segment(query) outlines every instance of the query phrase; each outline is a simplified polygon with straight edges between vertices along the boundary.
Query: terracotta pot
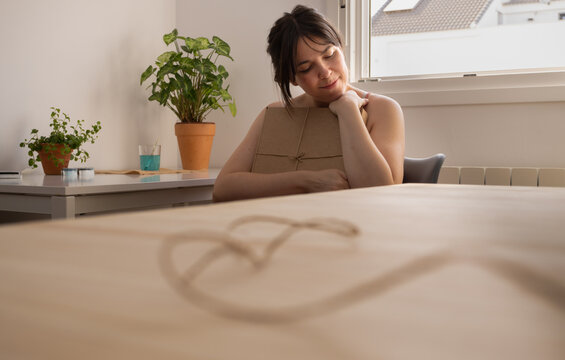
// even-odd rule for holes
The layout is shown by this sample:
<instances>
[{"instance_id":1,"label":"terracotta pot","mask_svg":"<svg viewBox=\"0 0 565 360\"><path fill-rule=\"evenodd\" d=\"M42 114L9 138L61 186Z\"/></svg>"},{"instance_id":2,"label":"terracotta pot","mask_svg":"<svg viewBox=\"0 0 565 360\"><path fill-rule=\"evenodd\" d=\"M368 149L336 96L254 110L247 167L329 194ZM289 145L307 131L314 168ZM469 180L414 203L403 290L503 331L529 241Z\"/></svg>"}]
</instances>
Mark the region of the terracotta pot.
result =
<instances>
[{"instance_id":1,"label":"terracotta pot","mask_svg":"<svg viewBox=\"0 0 565 360\"><path fill-rule=\"evenodd\" d=\"M176 123L175 128L183 169L194 170L208 168L211 151L213 142L213 138L215 134L215 123Z\"/></svg>"},{"instance_id":2,"label":"terracotta pot","mask_svg":"<svg viewBox=\"0 0 565 360\"><path fill-rule=\"evenodd\" d=\"M70 153L66 154L63 154L64 145L60 144L52 144L56 149L52 151L43 150L39 152L39 155L44 172L47 175L60 175L63 168L67 168L70 160L72 149ZM55 162L48 157L52 154L57 159L63 159L63 163L62 163L57 166ZM44 147L49 144L43 144L43 149L46 148Z\"/></svg>"}]
</instances>

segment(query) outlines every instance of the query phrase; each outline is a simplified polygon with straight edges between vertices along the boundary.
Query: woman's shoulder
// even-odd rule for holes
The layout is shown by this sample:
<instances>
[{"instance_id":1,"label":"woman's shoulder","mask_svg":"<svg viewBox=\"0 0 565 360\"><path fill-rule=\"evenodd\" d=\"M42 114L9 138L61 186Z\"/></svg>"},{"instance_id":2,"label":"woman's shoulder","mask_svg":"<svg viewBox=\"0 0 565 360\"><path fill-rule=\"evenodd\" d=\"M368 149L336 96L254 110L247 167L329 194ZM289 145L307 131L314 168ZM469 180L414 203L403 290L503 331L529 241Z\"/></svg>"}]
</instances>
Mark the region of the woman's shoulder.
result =
<instances>
[{"instance_id":1,"label":"woman's shoulder","mask_svg":"<svg viewBox=\"0 0 565 360\"><path fill-rule=\"evenodd\" d=\"M398 105L397 101L390 97L384 95L368 92L367 94L367 98L371 101L379 102L380 103L385 104Z\"/></svg>"},{"instance_id":2,"label":"woman's shoulder","mask_svg":"<svg viewBox=\"0 0 565 360\"><path fill-rule=\"evenodd\" d=\"M399 104L393 99L389 97L382 95L370 92L351 86L350 85L349 89L355 91L359 97L368 99L370 104L377 105L381 107L396 107L400 108Z\"/></svg>"},{"instance_id":3,"label":"woman's shoulder","mask_svg":"<svg viewBox=\"0 0 565 360\"><path fill-rule=\"evenodd\" d=\"M278 102L274 102L267 105L266 108L281 108L286 106L280 101L276 101Z\"/></svg>"},{"instance_id":4,"label":"woman's shoulder","mask_svg":"<svg viewBox=\"0 0 565 360\"><path fill-rule=\"evenodd\" d=\"M372 110L380 112L385 111L385 112L392 111L402 111L400 106L398 102L392 98L383 95L372 93L367 93L366 97L369 101L367 107Z\"/></svg>"},{"instance_id":5,"label":"woman's shoulder","mask_svg":"<svg viewBox=\"0 0 565 360\"><path fill-rule=\"evenodd\" d=\"M402 110L397 101L387 96L371 93L368 96L369 101L365 108L368 114L367 126L370 132L378 123L378 128L382 129L382 126L388 126L395 127L401 126L404 122L404 118Z\"/></svg>"}]
</instances>

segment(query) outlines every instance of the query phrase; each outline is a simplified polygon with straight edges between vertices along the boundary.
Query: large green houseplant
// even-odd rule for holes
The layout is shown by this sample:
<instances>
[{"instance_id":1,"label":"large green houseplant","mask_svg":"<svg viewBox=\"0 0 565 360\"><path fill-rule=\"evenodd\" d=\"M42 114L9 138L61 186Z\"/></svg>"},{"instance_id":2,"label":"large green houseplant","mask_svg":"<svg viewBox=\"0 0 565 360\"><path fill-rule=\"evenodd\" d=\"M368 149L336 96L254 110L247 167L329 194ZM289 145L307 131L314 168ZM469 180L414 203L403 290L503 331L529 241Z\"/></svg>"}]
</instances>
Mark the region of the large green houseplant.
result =
<instances>
[{"instance_id":1,"label":"large green houseplant","mask_svg":"<svg viewBox=\"0 0 565 360\"><path fill-rule=\"evenodd\" d=\"M233 117L236 115L236 105L229 91L229 86L223 82L229 75L224 66L217 64L219 57L233 59L230 55L230 46L217 36L213 36L212 40L202 37L195 38L179 36L176 28L170 33L166 34L162 37L166 45L174 44L175 50L165 52L158 56L154 66L150 65L141 75L140 84L152 78L150 86L151 94L148 99L171 109L179 120L175 128L184 169L196 169L208 167L209 159L213 137L215 133L215 124L205 122L206 115L213 110L220 109L224 112L224 107L228 107ZM203 154L202 159L194 158L198 154ZM199 147L194 150L193 146Z\"/></svg>"},{"instance_id":2,"label":"large green houseplant","mask_svg":"<svg viewBox=\"0 0 565 360\"><path fill-rule=\"evenodd\" d=\"M51 107L51 133L47 136L40 136L38 129L31 129L31 137L20 143L20 147L27 147L29 156L28 165L33 168L37 168L37 163L41 161L45 174L50 175L60 174L62 168L66 168L70 160L76 160L84 163L90 156L88 152L82 149L82 145L88 142L94 143L101 128L100 121L92 125L91 128L84 128L84 120L76 120L74 125L67 113L62 112L59 108Z\"/></svg>"}]
</instances>

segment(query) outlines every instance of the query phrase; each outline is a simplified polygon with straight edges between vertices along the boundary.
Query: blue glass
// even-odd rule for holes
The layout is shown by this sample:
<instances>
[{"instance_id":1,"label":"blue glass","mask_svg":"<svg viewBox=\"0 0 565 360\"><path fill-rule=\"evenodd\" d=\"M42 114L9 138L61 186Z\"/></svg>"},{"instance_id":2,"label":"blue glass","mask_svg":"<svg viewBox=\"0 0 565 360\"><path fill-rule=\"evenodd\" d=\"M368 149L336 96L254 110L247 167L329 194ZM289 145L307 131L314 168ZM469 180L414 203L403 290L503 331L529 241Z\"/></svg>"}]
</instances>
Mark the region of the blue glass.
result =
<instances>
[{"instance_id":1,"label":"blue glass","mask_svg":"<svg viewBox=\"0 0 565 360\"><path fill-rule=\"evenodd\" d=\"M160 167L160 155L140 155L140 168L141 170L154 171L158 171Z\"/></svg>"}]
</instances>

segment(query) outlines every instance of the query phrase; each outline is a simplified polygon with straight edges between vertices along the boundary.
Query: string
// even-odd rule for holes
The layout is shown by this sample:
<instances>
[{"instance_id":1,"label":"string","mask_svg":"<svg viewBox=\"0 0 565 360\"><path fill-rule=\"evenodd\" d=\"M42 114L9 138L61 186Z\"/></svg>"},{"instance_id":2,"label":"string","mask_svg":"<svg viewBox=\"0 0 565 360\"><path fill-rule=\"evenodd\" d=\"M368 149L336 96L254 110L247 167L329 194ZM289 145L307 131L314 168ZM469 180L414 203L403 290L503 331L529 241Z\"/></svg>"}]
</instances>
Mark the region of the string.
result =
<instances>
[{"instance_id":1,"label":"string","mask_svg":"<svg viewBox=\"0 0 565 360\"><path fill-rule=\"evenodd\" d=\"M292 160L299 160L297 161L310 160L322 159L337 158L342 157L344 156L340 154L336 155L313 156L305 156L305 153L301 152L296 156L292 155L288 155L269 153L261 153L257 155L260 155L265 156L282 157L286 157Z\"/></svg>"},{"instance_id":2,"label":"string","mask_svg":"<svg viewBox=\"0 0 565 360\"><path fill-rule=\"evenodd\" d=\"M229 254L238 256L249 262L254 268L259 269L268 264L276 250L289 240L293 234L301 230L308 229L344 236L340 239L349 242L359 233L359 229L352 223L339 219L331 219L319 218L297 221L280 217L258 215L242 217L235 220L227 228L228 232L200 231L192 231L188 233L176 234L165 239L159 253L159 262L163 275L177 291L193 304L212 312L226 317L249 321L268 322L292 321L329 311L336 306L341 306L343 302L340 298L323 300L327 305L320 307L321 301L306 304L276 309L266 309L250 308L225 301L209 295L194 287L192 283L203 271L222 255ZM265 248L263 253L259 253L251 246L233 237L229 232L243 225L255 222L265 222L286 225L279 235L274 237ZM171 256L175 248L183 243L201 241L215 243L219 245L205 253L181 276L172 265Z\"/></svg>"},{"instance_id":3,"label":"string","mask_svg":"<svg viewBox=\"0 0 565 360\"><path fill-rule=\"evenodd\" d=\"M310 110L310 107L307 107L306 114L304 118L303 124L299 138L299 139L296 151L296 158L297 160L295 170L298 170L298 167L300 163L300 158L304 156L303 152L301 156L299 153L303 138L304 131L306 127L306 124Z\"/></svg>"},{"instance_id":4,"label":"string","mask_svg":"<svg viewBox=\"0 0 565 360\"><path fill-rule=\"evenodd\" d=\"M518 283L521 288L537 296L560 310L565 312L565 286L542 275L518 262L483 252L475 245L473 251L467 246L455 245L417 258L386 273L323 298L312 300L301 304L266 308L236 304L205 293L194 286L193 281L209 266L221 257L227 255L233 255L244 259L257 270L264 268L272 261L273 254L297 232L308 229L343 236L339 239L352 244L355 237L360 234L359 228L353 223L338 218L316 218L304 220L294 220L282 217L261 215L239 217L228 225L225 232L211 231L194 231L176 234L165 239L159 251L159 264L163 274L173 288L188 301L202 309L221 316L242 321L266 323L272 323L297 321L326 314L383 293L447 265L463 261L475 264L495 273L508 280ZM261 254L251 246L234 237L231 233L241 226L260 222L284 225L283 230L271 240ZM171 261L172 254L177 246L196 241L213 242L218 245L205 253L182 274L178 273Z\"/></svg>"},{"instance_id":5,"label":"string","mask_svg":"<svg viewBox=\"0 0 565 360\"><path fill-rule=\"evenodd\" d=\"M259 150L261 148L262 140L264 133L262 129L259 141L253 161L251 171L255 172L256 167L256 163L258 156L267 156L283 158L287 158L291 160L296 161L294 170L298 170L301 163L305 160L314 160L325 159L342 158L343 156L341 153L339 154L319 156L312 156L300 151L301 148L310 110L310 107L298 108L301 109L306 109L306 111L302 124L297 144L297 147L295 151L295 155L281 154L275 154L267 152L263 152ZM294 120L295 118L293 115L297 109L291 110L287 108L286 110L289 117Z\"/></svg>"}]
</instances>

